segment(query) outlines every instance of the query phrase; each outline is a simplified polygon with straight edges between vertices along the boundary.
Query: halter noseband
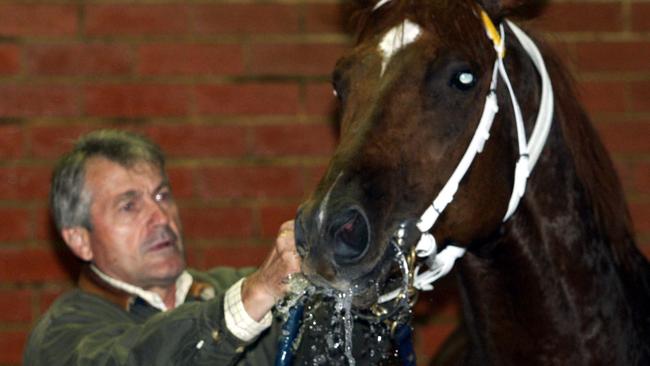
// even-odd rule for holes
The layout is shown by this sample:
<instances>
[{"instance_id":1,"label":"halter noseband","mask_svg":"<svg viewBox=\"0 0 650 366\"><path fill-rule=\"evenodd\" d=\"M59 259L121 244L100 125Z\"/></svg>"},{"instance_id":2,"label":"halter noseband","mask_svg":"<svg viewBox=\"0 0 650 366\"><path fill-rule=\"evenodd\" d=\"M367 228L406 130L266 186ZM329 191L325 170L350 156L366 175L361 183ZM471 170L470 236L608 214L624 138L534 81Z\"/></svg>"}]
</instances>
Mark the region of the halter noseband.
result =
<instances>
[{"instance_id":1,"label":"halter noseband","mask_svg":"<svg viewBox=\"0 0 650 366\"><path fill-rule=\"evenodd\" d=\"M552 122L554 105L552 85L542 56L535 44L524 32L513 23L507 20L506 22L524 49L529 55L541 78L542 87L539 112L529 141L527 141L522 114L503 61L505 54L505 33L503 24L499 24L499 32L485 11L480 11L487 35L491 40L497 55L494 65L490 87L485 103L482 115L474 135L466 151L449 179L433 202L422 215L417 225L421 233L421 237L415 248L418 257L425 258L428 269L424 270L421 264L415 267L411 285L418 290L433 290L432 283L449 272L457 259L464 255L466 249L451 245L438 253L436 241L433 235L429 232L448 204L452 201L461 181L469 169L477 154L481 152L490 135L490 129L495 116L499 110L496 91L498 75L505 81L510 97L516 122L519 157L515 167L513 188L507 211L503 219L504 222L510 218L516 209L525 191L527 179L538 159L545 144ZM402 288L380 296L378 303L383 303L401 296ZM395 234L395 242L404 242L405 228L403 224ZM390 0L378 2L377 8Z\"/></svg>"}]
</instances>

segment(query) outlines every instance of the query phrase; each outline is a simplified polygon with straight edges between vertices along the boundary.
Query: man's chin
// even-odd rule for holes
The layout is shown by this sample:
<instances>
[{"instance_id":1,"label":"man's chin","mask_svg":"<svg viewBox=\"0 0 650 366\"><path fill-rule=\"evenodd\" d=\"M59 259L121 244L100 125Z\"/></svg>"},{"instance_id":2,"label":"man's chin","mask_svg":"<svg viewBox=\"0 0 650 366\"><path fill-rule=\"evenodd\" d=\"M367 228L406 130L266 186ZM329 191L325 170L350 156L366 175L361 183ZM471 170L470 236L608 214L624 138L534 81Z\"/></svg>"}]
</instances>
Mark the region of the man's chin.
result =
<instances>
[{"instance_id":1,"label":"man's chin","mask_svg":"<svg viewBox=\"0 0 650 366\"><path fill-rule=\"evenodd\" d=\"M186 268L185 260L181 258L175 259L168 259L162 262L153 263L147 267L149 269L147 275L150 279L151 282L158 286L168 286L173 285Z\"/></svg>"}]
</instances>

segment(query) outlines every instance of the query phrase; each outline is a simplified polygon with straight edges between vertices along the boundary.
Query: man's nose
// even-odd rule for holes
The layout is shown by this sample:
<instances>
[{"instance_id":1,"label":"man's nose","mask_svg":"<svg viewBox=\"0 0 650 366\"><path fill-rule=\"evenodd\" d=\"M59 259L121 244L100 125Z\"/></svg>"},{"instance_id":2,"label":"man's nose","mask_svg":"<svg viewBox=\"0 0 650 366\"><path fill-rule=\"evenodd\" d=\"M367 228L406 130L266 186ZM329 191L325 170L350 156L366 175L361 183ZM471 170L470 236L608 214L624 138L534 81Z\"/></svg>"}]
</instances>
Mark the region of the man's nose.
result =
<instances>
[{"instance_id":1,"label":"man's nose","mask_svg":"<svg viewBox=\"0 0 650 366\"><path fill-rule=\"evenodd\" d=\"M170 214L167 208L162 204L154 200L151 200L149 205L150 207L150 211L148 215L148 224L152 226L163 225L169 223L170 219Z\"/></svg>"}]
</instances>

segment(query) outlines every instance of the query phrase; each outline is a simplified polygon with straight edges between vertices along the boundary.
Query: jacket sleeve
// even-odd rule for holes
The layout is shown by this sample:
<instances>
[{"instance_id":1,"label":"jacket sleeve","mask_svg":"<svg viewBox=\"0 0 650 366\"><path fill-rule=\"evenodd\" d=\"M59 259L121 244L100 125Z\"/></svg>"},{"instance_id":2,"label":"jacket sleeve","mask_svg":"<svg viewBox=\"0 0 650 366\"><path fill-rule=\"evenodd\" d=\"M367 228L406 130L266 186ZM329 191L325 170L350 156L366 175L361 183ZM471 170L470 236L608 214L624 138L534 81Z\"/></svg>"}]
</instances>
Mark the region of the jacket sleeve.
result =
<instances>
[{"instance_id":1,"label":"jacket sleeve","mask_svg":"<svg viewBox=\"0 0 650 366\"><path fill-rule=\"evenodd\" d=\"M187 303L172 311L155 315L139 325L125 312L113 305L91 295L77 292L74 301L63 299L62 304L44 318L32 333L25 352L25 365L43 366L76 365L100 366L105 365L228 365L236 363L248 350L249 344L243 342L234 336L227 330L223 314L223 295L210 301Z\"/></svg>"}]
</instances>

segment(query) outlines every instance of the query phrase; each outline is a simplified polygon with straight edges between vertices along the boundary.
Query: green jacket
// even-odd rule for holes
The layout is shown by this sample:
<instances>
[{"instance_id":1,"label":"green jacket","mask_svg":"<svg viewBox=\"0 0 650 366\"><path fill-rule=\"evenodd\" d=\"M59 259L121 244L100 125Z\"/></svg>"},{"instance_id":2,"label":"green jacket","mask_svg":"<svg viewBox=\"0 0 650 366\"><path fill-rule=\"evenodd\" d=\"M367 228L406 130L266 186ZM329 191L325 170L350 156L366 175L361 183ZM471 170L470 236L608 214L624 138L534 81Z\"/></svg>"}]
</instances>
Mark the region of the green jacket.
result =
<instances>
[{"instance_id":1,"label":"green jacket","mask_svg":"<svg viewBox=\"0 0 650 366\"><path fill-rule=\"evenodd\" d=\"M243 342L230 333L225 324L223 305L225 291L240 278L248 274L251 270L237 270L230 268L219 268L206 272L190 271L195 280L184 304L169 312L161 312L143 301L110 286L88 269L82 272L78 288L63 295L53 304L31 333L24 354L24 366L88 365L96 366L109 365L273 365L280 326L276 322L256 339L250 342Z\"/></svg>"}]
</instances>

